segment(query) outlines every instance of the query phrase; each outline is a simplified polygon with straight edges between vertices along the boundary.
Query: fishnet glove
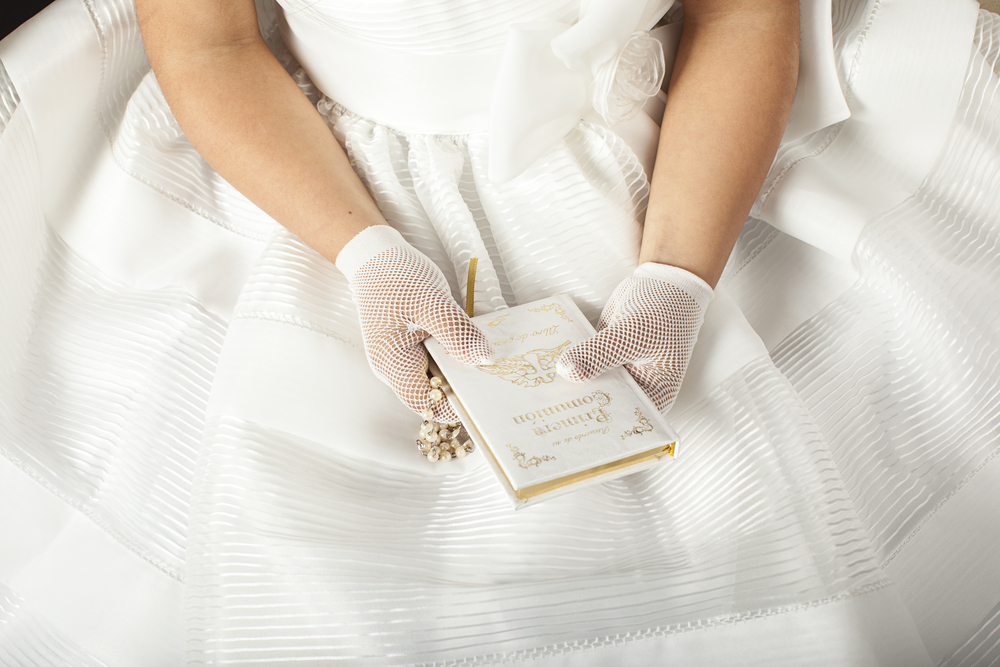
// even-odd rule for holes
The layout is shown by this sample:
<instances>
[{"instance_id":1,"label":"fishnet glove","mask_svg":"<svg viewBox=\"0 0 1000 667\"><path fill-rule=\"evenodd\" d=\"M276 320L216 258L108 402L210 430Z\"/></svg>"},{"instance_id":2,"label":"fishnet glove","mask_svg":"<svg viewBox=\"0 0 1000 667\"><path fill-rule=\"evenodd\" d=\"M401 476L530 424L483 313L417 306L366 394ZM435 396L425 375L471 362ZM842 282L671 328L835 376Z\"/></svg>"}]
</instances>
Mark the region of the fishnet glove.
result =
<instances>
[{"instance_id":1,"label":"fishnet glove","mask_svg":"<svg viewBox=\"0 0 1000 667\"><path fill-rule=\"evenodd\" d=\"M366 229L353 238L338 255L336 265L348 279L359 315L367 358L375 374L392 388L401 401L418 414L429 406L434 407L435 421L452 423L460 419L445 398L433 404L429 397L431 389L426 372L428 367L427 354L422 341L433 335L455 359L470 364L491 363L492 353L488 341L453 299L444 275L432 261L408 244L396 230L386 225L377 225Z\"/></svg>"},{"instance_id":2,"label":"fishnet glove","mask_svg":"<svg viewBox=\"0 0 1000 667\"><path fill-rule=\"evenodd\" d=\"M565 349L557 363L557 373L572 381L583 382L615 366L624 366L662 413L668 410L675 400L703 320L705 311L714 294L710 286L692 273L676 267L652 263L645 263L636 268L633 276L620 283L602 312L596 336Z\"/></svg>"}]
</instances>

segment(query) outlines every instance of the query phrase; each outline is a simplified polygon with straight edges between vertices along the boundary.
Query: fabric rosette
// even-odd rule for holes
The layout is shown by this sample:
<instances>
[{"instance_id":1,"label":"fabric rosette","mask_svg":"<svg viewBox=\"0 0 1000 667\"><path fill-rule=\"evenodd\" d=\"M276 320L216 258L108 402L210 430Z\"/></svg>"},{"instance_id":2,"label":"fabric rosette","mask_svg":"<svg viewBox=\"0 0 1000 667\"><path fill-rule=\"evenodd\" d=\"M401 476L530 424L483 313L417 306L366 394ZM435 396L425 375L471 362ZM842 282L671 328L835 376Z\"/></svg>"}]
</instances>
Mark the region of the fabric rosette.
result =
<instances>
[{"instance_id":1,"label":"fabric rosette","mask_svg":"<svg viewBox=\"0 0 1000 667\"><path fill-rule=\"evenodd\" d=\"M645 31L636 31L616 57L601 66L592 84L591 103L594 109L609 126L630 120L640 112L649 98L655 95L662 85L666 69L663 47L660 41Z\"/></svg>"}]
</instances>

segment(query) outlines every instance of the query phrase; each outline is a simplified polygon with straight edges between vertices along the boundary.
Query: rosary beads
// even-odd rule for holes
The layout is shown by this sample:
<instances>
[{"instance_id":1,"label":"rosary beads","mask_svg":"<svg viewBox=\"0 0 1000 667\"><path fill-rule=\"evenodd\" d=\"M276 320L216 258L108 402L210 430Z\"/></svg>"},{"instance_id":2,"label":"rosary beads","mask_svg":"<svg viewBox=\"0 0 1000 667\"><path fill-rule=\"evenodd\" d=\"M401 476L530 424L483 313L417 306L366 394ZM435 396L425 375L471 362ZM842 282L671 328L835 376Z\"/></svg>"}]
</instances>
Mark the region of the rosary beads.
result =
<instances>
[{"instance_id":1,"label":"rosary beads","mask_svg":"<svg viewBox=\"0 0 1000 667\"><path fill-rule=\"evenodd\" d=\"M453 458L463 458L474 450L474 444L470 441L461 444L458 439L462 431L461 423L443 423L435 422L433 408L428 407L421 414L424 420L420 428L419 437L416 441L419 451L430 461L447 461ZM442 380L435 376L430 379L431 389L428 396L432 402L436 403L444 399L444 394L441 388Z\"/></svg>"}]
</instances>

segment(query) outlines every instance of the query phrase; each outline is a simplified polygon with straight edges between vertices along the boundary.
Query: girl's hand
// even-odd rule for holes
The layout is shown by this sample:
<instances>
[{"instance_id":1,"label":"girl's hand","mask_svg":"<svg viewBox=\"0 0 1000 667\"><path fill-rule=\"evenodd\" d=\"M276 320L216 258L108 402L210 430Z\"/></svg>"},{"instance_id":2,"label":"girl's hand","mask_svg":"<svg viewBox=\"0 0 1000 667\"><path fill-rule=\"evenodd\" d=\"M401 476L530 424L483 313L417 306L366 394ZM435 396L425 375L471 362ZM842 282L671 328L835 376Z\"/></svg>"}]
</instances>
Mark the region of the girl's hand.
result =
<instances>
[{"instance_id":1,"label":"girl's hand","mask_svg":"<svg viewBox=\"0 0 1000 667\"><path fill-rule=\"evenodd\" d=\"M596 336L566 349L557 361L557 372L575 383L587 380L613 367L624 366L661 412L667 411L675 400L708 305L714 295L713 289L704 281L686 270L667 265L649 262L641 265L617 287L602 313Z\"/></svg>"},{"instance_id":2,"label":"girl's hand","mask_svg":"<svg viewBox=\"0 0 1000 667\"><path fill-rule=\"evenodd\" d=\"M375 374L392 388L401 401L417 414L433 406L436 422L457 423L459 418L446 399L434 403L430 397L431 389L427 375L428 360L422 341L431 336L437 339L452 356L465 363L478 365L492 362L492 353L488 341L453 299L444 275L432 261L408 244L396 230L386 225L376 225L366 229L353 238L338 255L336 265L348 279L359 314L367 358Z\"/></svg>"}]
</instances>

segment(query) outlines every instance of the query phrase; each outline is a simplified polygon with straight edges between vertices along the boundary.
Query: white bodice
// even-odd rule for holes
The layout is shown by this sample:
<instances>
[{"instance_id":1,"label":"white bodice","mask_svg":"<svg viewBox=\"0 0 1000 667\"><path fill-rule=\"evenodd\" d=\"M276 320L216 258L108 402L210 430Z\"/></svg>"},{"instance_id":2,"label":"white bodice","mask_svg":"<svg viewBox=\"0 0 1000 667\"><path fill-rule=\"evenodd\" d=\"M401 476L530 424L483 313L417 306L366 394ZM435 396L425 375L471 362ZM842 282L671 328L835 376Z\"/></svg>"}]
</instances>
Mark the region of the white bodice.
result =
<instances>
[{"instance_id":1,"label":"white bodice","mask_svg":"<svg viewBox=\"0 0 1000 667\"><path fill-rule=\"evenodd\" d=\"M675 4L674 0L564 0L491 2L450 0L392 1L353 4L339 0L283 0L279 23L285 42L320 90L361 117L406 133L463 135L490 132L490 179L504 182L516 176L550 150L582 118L612 127L634 118L670 71L680 32L679 23L654 33L662 47L644 35ZM801 137L849 116L835 65L830 34L830 0L803 0L799 88L785 140Z\"/></svg>"},{"instance_id":2,"label":"white bodice","mask_svg":"<svg viewBox=\"0 0 1000 667\"><path fill-rule=\"evenodd\" d=\"M286 18L297 27L307 21L316 24L332 35L338 35L369 47L411 55L471 54L502 51L507 38L509 26L516 23L554 21L572 24L579 18L582 0L510 0L503 2L492 0L379 0L372 2L337 0L279 0Z\"/></svg>"},{"instance_id":3,"label":"white bodice","mask_svg":"<svg viewBox=\"0 0 1000 667\"><path fill-rule=\"evenodd\" d=\"M491 179L509 181L548 151L583 117L610 125L636 116L646 101L658 91L675 48L680 25L665 48L645 33L674 4L672 0L640 0L587 2L556 0L548 2L464 3L447 0L413 4L385 3L358 8L331 1L302 6L286 2L279 23L285 42L318 87L330 97L362 117L407 133L463 135L489 131L491 138Z\"/></svg>"}]
</instances>

